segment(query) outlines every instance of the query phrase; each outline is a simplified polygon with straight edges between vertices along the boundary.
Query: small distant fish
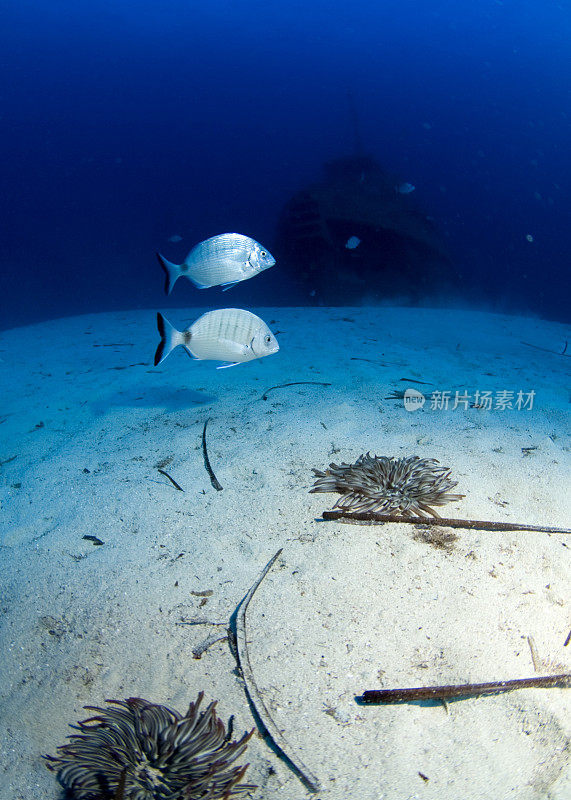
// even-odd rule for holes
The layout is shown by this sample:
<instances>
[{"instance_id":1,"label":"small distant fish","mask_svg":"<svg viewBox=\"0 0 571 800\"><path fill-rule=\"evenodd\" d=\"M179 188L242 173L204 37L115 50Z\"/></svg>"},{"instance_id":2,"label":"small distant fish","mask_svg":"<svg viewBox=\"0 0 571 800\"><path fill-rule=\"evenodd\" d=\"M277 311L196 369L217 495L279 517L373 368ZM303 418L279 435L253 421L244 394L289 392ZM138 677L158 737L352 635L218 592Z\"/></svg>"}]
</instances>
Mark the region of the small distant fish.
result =
<instances>
[{"instance_id":1,"label":"small distant fish","mask_svg":"<svg viewBox=\"0 0 571 800\"><path fill-rule=\"evenodd\" d=\"M395 186L395 191L400 194L409 194L415 191L416 187L412 184L408 182L404 182Z\"/></svg>"},{"instance_id":2,"label":"small distant fish","mask_svg":"<svg viewBox=\"0 0 571 800\"><path fill-rule=\"evenodd\" d=\"M156 351L154 361L155 366L161 363L178 345L183 345L191 357L198 360L215 360L226 362L216 368L228 367L259 358L278 352L279 348L277 340L263 320L249 311L231 308L210 311L202 315L187 329L181 332L174 328L161 313L157 313L157 324L161 340Z\"/></svg>"},{"instance_id":3,"label":"small distant fish","mask_svg":"<svg viewBox=\"0 0 571 800\"><path fill-rule=\"evenodd\" d=\"M250 278L275 264L275 260L268 250L250 237L236 233L225 233L208 239L196 245L190 252L183 263L179 265L170 262L157 252L157 257L166 275L165 291L169 295L178 277L184 274L200 289L219 285L227 289L239 282Z\"/></svg>"},{"instance_id":4,"label":"small distant fish","mask_svg":"<svg viewBox=\"0 0 571 800\"><path fill-rule=\"evenodd\" d=\"M177 243L181 241L182 241L183 237L177 234L174 234L168 238L168 241L172 243Z\"/></svg>"},{"instance_id":5,"label":"small distant fish","mask_svg":"<svg viewBox=\"0 0 571 800\"><path fill-rule=\"evenodd\" d=\"M345 245L346 248L352 250L358 247L361 242L361 240L356 236L351 236L347 241Z\"/></svg>"}]
</instances>

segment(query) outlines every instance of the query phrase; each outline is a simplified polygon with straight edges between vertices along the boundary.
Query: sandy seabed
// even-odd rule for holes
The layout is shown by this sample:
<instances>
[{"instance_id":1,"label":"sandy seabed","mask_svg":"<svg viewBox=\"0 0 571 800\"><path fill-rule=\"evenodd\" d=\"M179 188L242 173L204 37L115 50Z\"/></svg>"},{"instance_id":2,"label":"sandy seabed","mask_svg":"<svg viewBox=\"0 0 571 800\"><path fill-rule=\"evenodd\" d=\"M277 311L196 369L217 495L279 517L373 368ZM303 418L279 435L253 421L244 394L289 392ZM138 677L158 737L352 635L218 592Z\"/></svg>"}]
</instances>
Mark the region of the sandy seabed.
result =
<instances>
[{"instance_id":1,"label":"sandy seabed","mask_svg":"<svg viewBox=\"0 0 571 800\"><path fill-rule=\"evenodd\" d=\"M564 324L473 311L389 308L256 309L280 340L280 354L225 370L187 358L181 348L155 369L151 360L158 340L152 311L98 314L53 321L0 333L0 353L4 391L0 410L1 516L0 797L9 800L60 798L62 791L39 757L62 745L85 705L136 695L184 711L202 689L223 720L234 714L235 736L254 725L233 654L224 640L211 645L198 660L192 653L225 625L271 555L284 548L248 608L248 644L253 673L268 709L289 745L319 779L321 800L492 800L571 797L571 695L562 688L532 689L453 702L361 707L354 700L364 689L501 680L570 670L570 540L562 534L444 529L445 541L433 541L412 525L367 526L317 521L338 495L310 494L314 468L355 460L362 453L435 458L450 469L464 499L440 509L445 516L562 526L570 524L569 358L560 354L570 334ZM258 785L252 800L299 800L310 793L258 734L240 761L250 763L246 780ZM426 395L423 407L411 412L390 396L411 387ZM206 419L210 461L223 490L213 489L203 463L201 435ZM183 328L201 311L169 311L172 323ZM493 407L470 407L483 393L489 391ZM157 468L162 467L185 491L179 491ZM265 392L277 384L309 382Z\"/></svg>"}]
</instances>

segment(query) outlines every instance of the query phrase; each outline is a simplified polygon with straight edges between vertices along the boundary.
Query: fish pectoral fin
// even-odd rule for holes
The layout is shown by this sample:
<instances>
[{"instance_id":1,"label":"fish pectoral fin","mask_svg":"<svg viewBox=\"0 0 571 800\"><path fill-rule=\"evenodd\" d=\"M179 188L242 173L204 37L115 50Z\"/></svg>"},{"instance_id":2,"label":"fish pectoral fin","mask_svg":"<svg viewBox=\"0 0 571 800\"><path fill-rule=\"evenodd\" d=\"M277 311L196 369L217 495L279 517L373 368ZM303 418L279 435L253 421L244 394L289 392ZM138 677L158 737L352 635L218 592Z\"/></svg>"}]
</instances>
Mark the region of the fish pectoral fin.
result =
<instances>
[{"instance_id":1,"label":"fish pectoral fin","mask_svg":"<svg viewBox=\"0 0 571 800\"><path fill-rule=\"evenodd\" d=\"M250 358L248 354L250 349L248 345L242 345L235 342L226 341L226 352L230 358L233 354L236 360L224 362L216 367L218 369L232 367L250 360Z\"/></svg>"},{"instance_id":2,"label":"fish pectoral fin","mask_svg":"<svg viewBox=\"0 0 571 800\"><path fill-rule=\"evenodd\" d=\"M223 353L229 360L233 356L238 363L250 358L249 352L252 350L248 344L243 344L227 339L221 339L219 344L223 345Z\"/></svg>"},{"instance_id":3,"label":"fish pectoral fin","mask_svg":"<svg viewBox=\"0 0 571 800\"><path fill-rule=\"evenodd\" d=\"M204 284L201 283L194 278L190 275L187 275L187 276L194 286L199 289L203 289L210 288L210 285Z\"/></svg>"}]
</instances>

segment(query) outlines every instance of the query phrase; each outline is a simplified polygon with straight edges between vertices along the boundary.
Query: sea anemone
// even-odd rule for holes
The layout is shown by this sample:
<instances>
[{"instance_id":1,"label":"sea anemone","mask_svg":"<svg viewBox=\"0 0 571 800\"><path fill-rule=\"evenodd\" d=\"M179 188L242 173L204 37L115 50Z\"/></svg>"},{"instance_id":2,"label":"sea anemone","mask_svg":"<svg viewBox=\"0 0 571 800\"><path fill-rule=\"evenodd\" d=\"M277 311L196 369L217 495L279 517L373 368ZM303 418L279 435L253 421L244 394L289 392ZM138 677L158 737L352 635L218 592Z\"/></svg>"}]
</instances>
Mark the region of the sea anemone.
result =
<instances>
[{"instance_id":1,"label":"sea anemone","mask_svg":"<svg viewBox=\"0 0 571 800\"><path fill-rule=\"evenodd\" d=\"M349 512L374 512L385 515L415 516L440 518L432 506L441 506L451 501L460 500L464 495L448 493L458 484L450 479L450 469L439 466L437 459L422 459L418 456L399 458L372 455L368 454L360 456L354 464L331 464L325 472L312 469L317 479L310 492L339 492L342 496L333 507Z\"/></svg>"},{"instance_id":2,"label":"sea anemone","mask_svg":"<svg viewBox=\"0 0 571 800\"><path fill-rule=\"evenodd\" d=\"M69 742L59 747L57 756L46 756L48 768L56 772L61 783L75 800L111 800L116 797L125 800L224 800L244 794L257 787L244 784L238 786L248 766L230 766L245 751L253 730L237 741L231 741L232 734L216 716L214 701L201 713L197 710L204 696L202 691L184 716L164 706L139 698L129 698L123 701L108 700L109 708L86 706L86 710L93 711L97 714L77 724L81 734L70 735Z\"/></svg>"}]
</instances>

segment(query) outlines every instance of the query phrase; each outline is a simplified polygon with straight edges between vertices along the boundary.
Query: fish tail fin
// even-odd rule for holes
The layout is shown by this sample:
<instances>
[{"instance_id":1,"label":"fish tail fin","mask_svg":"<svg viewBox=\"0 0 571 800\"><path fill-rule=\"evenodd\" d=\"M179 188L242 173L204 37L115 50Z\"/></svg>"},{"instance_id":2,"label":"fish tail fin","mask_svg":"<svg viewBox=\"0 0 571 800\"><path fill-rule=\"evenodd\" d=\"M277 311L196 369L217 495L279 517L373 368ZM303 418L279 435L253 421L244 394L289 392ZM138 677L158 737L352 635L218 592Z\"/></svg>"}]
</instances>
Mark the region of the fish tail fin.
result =
<instances>
[{"instance_id":1,"label":"fish tail fin","mask_svg":"<svg viewBox=\"0 0 571 800\"><path fill-rule=\"evenodd\" d=\"M161 340L157 347L154 359L154 365L156 366L166 359L170 352L179 345L186 345L186 340L184 334L179 331L159 312L157 314L157 324L158 330Z\"/></svg>"},{"instance_id":2,"label":"fish tail fin","mask_svg":"<svg viewBox=\"0 0 571 800\"><path fill-rule=\"evenodd\" d=\"M165 273L166 278L165 281L165 293L169 295L176 281L182 273L181 266L173 263L169 261L157 252L156 255L160 265Z\"/></svg>"}]
</instances>

